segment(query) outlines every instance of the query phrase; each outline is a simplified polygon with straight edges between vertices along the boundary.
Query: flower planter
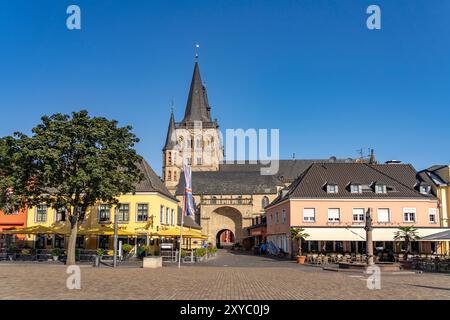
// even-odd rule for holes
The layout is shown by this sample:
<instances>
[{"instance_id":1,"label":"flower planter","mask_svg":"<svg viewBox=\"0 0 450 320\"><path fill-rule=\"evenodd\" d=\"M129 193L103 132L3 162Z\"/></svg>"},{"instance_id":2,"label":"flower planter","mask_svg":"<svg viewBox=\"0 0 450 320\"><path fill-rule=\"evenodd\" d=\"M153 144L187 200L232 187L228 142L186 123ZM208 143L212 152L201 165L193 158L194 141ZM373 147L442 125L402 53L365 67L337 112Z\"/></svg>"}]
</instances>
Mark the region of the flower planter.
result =
<instances>
[{"instance_id":1,"label":"flower planter","mask_svg":"<svg viewBox=\"0 0 450 320\"><path fill-rule=\"evenodd\" d=\"M401 269L406 270L411 270L412 268L412 261L400 261L399 264L400 262Z\"/></svg>"},{"instance_id":2,"label":"flower planter","mask_svg":"<svg viewBox=\"0 0 450 320\"><path fill-rule=\"evenodd\" d=\"M143 268L161 268L162 266L162 257L160 256L151 256L147 257L144 257L143 260Z\"/></svg>"},{"instance_id":3,"label":"flower planter","mask_svg":"<svg viewBox=\"0 0 450 320\"><path fill-rule=\"evenodd\" d=\"M304 264L306 259L306 256L297 256L296 259L297 259L297 263L300 264Z\"/></svg>"},{"instance_id":4,"label":"flower planter","mask_svg":"<svg viewBox=\"0 0 450 320\"><path fill-rule=\"evenodd\" d=\"M53 261L58 261L59 260L59 256L51 256L53 257Z\"/></svg>"}]
</instances>

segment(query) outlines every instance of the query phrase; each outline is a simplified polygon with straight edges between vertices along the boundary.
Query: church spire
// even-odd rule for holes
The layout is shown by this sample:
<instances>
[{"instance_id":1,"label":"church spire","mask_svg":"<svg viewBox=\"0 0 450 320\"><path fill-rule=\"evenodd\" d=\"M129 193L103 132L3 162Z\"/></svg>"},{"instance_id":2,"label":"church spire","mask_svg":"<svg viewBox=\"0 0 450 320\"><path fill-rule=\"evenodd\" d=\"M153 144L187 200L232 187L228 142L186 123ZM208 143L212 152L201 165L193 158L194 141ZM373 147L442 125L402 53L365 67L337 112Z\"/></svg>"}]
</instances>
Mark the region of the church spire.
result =
<instances>
[{"instance_id":1,"label":"church spire","mask_svg":"<svg viewBox=\"0 0 450 320\"><path fill-rule=\"evenodd\" d=\"M189 122L199 121L204 122L212 122L210 111L210 107L208 101L206 92L206 88L203 84L201 79L199 67L197 59L198 55L196 52L196 60L194 68L193 76L191 82L189 94L184 117L181 124L186 124Z\"/></svg>"},{"instance_id":2,"label":"church spire","mask_svg":"<svg viewBox=\"0 0 450 320\"><path fill-rule=\"evenodd\" d=\"M172 109L171 114L168 128L167 135L165 145L163 149L163 151L170 150L174 149L174 148L176 145L175 126L175 123L173 111Z\"/></svg>"}]
</instances>

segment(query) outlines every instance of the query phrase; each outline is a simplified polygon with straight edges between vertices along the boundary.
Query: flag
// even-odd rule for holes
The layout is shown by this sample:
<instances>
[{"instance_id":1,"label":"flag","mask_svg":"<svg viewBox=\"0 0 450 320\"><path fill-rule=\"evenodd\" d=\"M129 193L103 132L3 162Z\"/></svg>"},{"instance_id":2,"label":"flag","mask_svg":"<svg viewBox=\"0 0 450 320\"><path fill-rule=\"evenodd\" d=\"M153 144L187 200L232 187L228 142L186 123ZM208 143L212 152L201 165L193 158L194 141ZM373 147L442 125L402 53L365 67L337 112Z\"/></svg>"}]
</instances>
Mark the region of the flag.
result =
<instances>
[{"instance_id":1,"label":"flag","mask_svg":"<svg viewBox=\"0 0 450 320\"><path fill-rule=\"evenodd\" d=\"M189 216L193 216L195 212L193 202L192 190L191 177L191 170L189 165L185 163L184 166L185 183L184 204L184 215Z\"/></svg>"}]
</instances>

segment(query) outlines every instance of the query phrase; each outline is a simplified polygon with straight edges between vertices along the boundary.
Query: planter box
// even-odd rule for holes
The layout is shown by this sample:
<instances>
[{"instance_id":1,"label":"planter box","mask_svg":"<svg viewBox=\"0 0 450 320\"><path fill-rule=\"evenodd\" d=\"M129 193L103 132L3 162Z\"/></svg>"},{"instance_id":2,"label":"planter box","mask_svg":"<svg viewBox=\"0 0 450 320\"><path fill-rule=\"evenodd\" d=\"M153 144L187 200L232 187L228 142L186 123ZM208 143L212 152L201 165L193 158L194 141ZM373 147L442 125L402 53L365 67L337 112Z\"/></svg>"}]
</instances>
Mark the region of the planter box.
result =
<instances>
[{"instance_id":1,"label":"planter box","mask_svg":"<svg viewBox=\"0 0 450 320\"><path fill-rule=\"evenodd\" d=\"M160 256L154 256L150 257L144 257L143 260L143 268L161 268L162 266L162 257Z\"/></svg>"}]
</instances>

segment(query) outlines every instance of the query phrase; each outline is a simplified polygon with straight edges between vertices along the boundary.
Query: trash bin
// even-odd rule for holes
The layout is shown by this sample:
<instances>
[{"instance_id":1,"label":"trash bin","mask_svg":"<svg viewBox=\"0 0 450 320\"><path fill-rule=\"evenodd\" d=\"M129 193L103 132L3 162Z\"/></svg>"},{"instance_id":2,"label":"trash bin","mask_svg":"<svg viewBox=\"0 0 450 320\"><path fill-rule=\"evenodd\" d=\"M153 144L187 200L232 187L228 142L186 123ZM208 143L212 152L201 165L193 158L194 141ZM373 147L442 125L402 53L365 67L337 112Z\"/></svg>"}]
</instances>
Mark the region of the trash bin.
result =
<instances>
[{"instance_id":1,"label":"trash bin","mask_svg":"<svg viewBox=\"0 0 450 320\"><path fill-rule=\"evenodd\" d=\"M95 257L94 255L93 266L94 267L100 267L100 257L96 255Z\"/></svg>"}]
</instances>

